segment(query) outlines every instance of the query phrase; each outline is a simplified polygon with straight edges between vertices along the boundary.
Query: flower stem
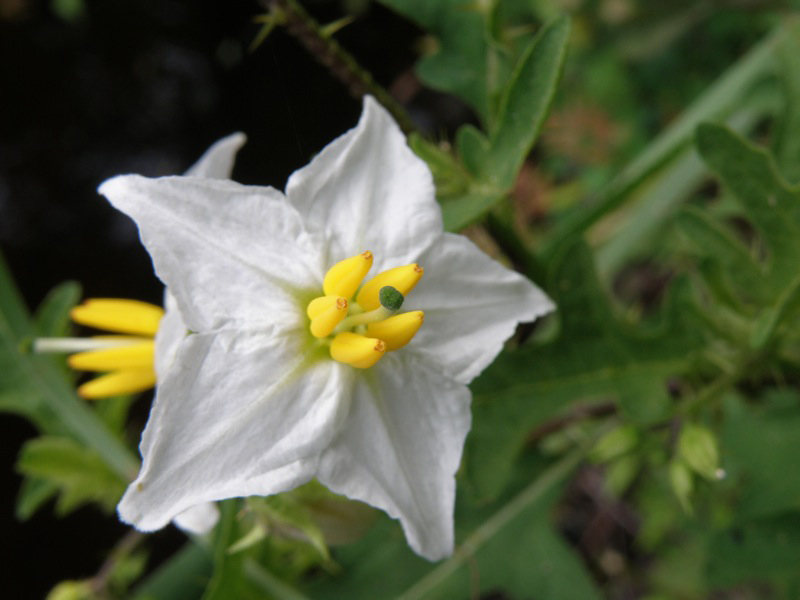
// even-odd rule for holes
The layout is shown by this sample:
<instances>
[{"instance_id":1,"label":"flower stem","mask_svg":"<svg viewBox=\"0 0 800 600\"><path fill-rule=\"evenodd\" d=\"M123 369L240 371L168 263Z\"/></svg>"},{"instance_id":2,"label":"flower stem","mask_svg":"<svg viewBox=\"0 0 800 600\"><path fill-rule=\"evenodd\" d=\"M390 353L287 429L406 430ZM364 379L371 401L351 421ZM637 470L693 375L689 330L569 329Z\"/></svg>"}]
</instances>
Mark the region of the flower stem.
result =
<instances>
[{"instance_id":1,"label":"flower stem","mask_svg":"<svg viewBox=\"0 0 800 600\"><path fill-rule=\"evenodd\" d=\"M90 579L91 583L92 591L98 596L102 598L108 597L108 585L111 577L117 565L135 551L145 538L145 535L135 530L130 530L121 539L111 552L95 576Z\"/></svg>"},{"instance_id":2,"label":"flower stem","mask_svg":"<svg viewBox=\"0 0 800 600\"><path fill-rule=\"evenodd\" d=\"M346 51L331 37L325 34L317 22L313 20L297 0L266 0L271 10L280 14L280 23L285 26L287 32L300 42L312 56L313 56L344 84L353 97L360 98L366 94L371 94L390 112L406 135L417 129L404 109L385 89L375 82L371 74L359 65L353 56Z\"/></svg>"},{"instance_id":3,"label":"flower stem","mask_svg":"<svg viewBox=\"0 0 800 600\"><path fill-rule=\"evenodd\" d=\"M404 593L396 600L417 600L425 597L455 572L459 568L474 558L481 547L529 506L541 498L548 492L563 481L583 460L596 441L617 425L617 419L609 419L575 449L554 464L472 533L458 548L452 557L435 568Z\"/></svg>"}]
</instances>

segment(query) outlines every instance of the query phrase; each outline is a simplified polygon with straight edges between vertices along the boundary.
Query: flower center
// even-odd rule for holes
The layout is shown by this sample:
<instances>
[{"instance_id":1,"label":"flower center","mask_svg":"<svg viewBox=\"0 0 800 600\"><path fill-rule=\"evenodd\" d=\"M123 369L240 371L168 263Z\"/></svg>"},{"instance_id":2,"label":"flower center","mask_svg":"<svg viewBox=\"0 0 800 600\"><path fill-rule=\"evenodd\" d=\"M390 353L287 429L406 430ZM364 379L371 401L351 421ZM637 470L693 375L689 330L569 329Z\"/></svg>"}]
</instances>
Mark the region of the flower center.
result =
<instances>
[{"instance_id":1,"label":"flower center","mask_svg":"<svg viewBox=\"0 0 800 600\"><path fill-rule=\"evenodd\" d=\"M361 285L372 265L373 256L370 251L360 254L341 261L329 269L323 281L323 295L309 302L306 312L310 320L310 330L313 336L330 344L331 358L358 368L368 368L374 365L385 353L399 349L409 343L421 326L424 319L423 311L398 313L406 296L422 278L425 270L417 264L411 264L384 271Z\"/></svg>"}]
</instances>

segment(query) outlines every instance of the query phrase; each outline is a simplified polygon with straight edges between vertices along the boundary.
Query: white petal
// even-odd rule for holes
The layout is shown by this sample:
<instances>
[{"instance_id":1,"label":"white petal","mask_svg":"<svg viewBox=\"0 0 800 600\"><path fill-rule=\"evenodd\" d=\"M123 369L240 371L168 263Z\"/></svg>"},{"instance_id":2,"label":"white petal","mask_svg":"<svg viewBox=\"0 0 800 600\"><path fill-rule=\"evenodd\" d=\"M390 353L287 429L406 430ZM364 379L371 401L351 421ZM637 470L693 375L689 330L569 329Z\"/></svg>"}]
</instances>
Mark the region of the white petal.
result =
<instances>
[{"instance_id":1,"label":"white petal","mask_svg":"<svg viewBox=\"0 0 800 600\"><path fill-rule=\"evenodd\" d=\"M383 509L392 517L400 519L409 544L415 552L431 560L437 560L453 552L453 514L455 494L455 473L459 466L464 440L470 426L470 393L464 385L444 377L420 362L389 355L358 379L349 414L340 434L320 458L318 479L333 491Z\"/></svg>"},{"instance_id":2,"label":"white petal","mask_svg":"<svg viewBox=\"0 0 800 600\"><path fill-rule=\"evenodd\" d=\"M209 532L217 523L220 515L219 510L213 502L206 502L191 507L179 514L173 519L173 523L182 530L199 535Z\"/></svg>"},{"instance_id":3,"label":"white petal","mask_svg":"<svg viewBox=\"0 0 800 600\"><path fill-rule=\"evenodd\" d=\"M421 355L458 381L468 383L492 362L519 322L528 322L552 311L555 305L541 290L519 274L504 267L489 257L465 237L451 234L444 234L437 245L419 260L425 271L425 277L408 297L403 309L418 309L426 312L423 326L407 348Z\"/></svg>"},{"instance_id":4,"label":"white petal","mask_svg":"<svg viewBox=\"0 0 800 600\"><path fill-rule=\"evenodd\" d=\"M203 502L246 495L267 495L290 489L312 478L318 453L331 442L347 412L353 370L331 360L320 360L318 348L299 348L307 343L305 336L273 337L224 331L214 334L193 334L186 338L171 369L158 387L156 399L140 447L144 462L138 478L130 485L118 508L121 519L143 530L157 529L188 508Z\"/></svg>"},{"instance_id":5,"label":"white petal","mask_svg":"<svg viewBox=\"0 0 800 600\"><path fill-rule=\"evenodd\" d=\"M242 133L234 133L214 143L185 174L191 176L209 178L230 179L236 154L246 141L246 136Z\"/></svg>"},{"instance_id":6,"label":"white petal","mask_svg":"<svg viewBox=\"0 0 800 600\"><path fill-rule=\"evenodd\" d=\"M305 320L304 307L298 305L298 296L319 289L325 269L320 261L319 242L306 233L299 215L287 202L281 193L271 188L243 186L227 180L172 177L149 179L134 175L117 177L103 183L99 191L107 197L115 207L131 216L138 224L142 240L152 257L157 273L177 299L183 319L191 331L202 331L239 324L246 327L294 326Z\"/></svg>"},{"instance_id":7,"label":"white petal","mask_svg":"<svg viewBox=\"0 0 800 600\"><path fill-rule=\"evenodd\" d=\"M159 380L163 379L167 370L173 361L180 341L186 336L188 329L182 318L176 300L166 289L164 302L165 314L160 323L156 338L155 369ZM243 133L237 132L221 139L214 143L186 173L185 175L209 178L230 178L236 154L246 141L246 137ZM192 531L191 526L182 528ZM219 515L214 506L213 513ZM198 510L198 515L204 511Z\"/></svg>"},{"instance_id":8,"label":"white petal","mask_svg":"<svg viewBox=\"0 0 800 600\"><path fill-rule=\"evenodd\" d=\"M164 307L165 313L160 322L155 338L155 368L158 382L164 379L169 368L174 361L180 342L188 335L188 328L183 320L175 298L165 289Z\"/></svg>"},{"instance_id":9,"label":"white petal","mask_svg":"<svg viewBox=\"0 0 800 600\"><path fill-rule=\"evenodd\" d=\"M303 215L308 227L324 233L330 239L326 261L331 265L340 260L367 250L375 254L374 273L381 269L414 262L442 231L441 212L436 202L432 177L425 163L408 148L404 136L387 112L372 97L365 97L363 115L357 126L325 147L309 165L293 174L287 183L287 195L290 201Z\"/></svg>"}]
</instances>

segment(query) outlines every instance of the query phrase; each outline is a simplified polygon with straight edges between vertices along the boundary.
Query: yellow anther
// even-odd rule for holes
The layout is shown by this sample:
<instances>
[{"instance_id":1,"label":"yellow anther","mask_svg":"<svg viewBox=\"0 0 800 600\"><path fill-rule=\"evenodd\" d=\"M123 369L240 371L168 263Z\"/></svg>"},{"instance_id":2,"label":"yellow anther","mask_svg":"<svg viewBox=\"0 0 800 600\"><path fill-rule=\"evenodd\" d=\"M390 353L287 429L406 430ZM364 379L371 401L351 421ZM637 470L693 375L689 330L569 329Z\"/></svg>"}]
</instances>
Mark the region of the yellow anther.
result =
<instances>
[{"instance_id":1,"label":"yellow anther","mask_svg":"<svg viewBox=\"0 0 800 600\"><path fill-rule=\"evenodd\" d=\"M373 259L373 255L369 250L364 253L351 257L340 262L329 269L324 278L323 285L323 290L325 295L341 296L347 298L351 298L359 286L372 265Z\"/></svg>"},{"instance_id":2,"label":"yellow anther","mask_svg":"<svg viewBox=\"0 0 800 600\"><path fill-rule=\"evenodd\" d=\"M151 336L155 335L164 312L162 308L145 302L121 299L88 299L82 304L72 309L69 316L77 323L105 330Z\"/></svg>"},{"instance_id":3,"label":"yellow anther","mask_svg":"<svg viewBox=\"0 0 800 600\"><path fill-rule=\"evenodd\" d=\"M151 340L124 346L77 353L70 356L67 361L69 366L74 369L90 371L109 371L152 368L154 362L155 342Z\"/></svg>"},{"instance_id":4,"label":"yellow anther","mask_svg":"<svg viewBox=\"0 0 800 600\"><path fill-rule=\"evenodd\" d=\"M98 399L121 395L137 393L155 386L156 380L155 371L151 367L143 369L133 369L113 372L94 379L80 386L77 391L81 397L89 399Z\"/></svg>"},{"instance_id":5,"label":"yellow anther","mask_svg":"<svg viewBox=\"0 0 800 600\"><path fill-rule=\"evenodd\" d=\"M410 342L421 326L424 319L424 313L421 311L413 311L396 315L382 321L368 325L366 334L371 337L380 339L385 342L387 351L393 351L403 347Z\"/></svg>"},{"instance_id":6,"label":"yellow anther","mask_svg":"<svg viewBox=\"0 0 800 600\"><path fill-rule=\"evenodd\" d=\"M348 310L348 302L346 298L333 295L330 295L317 298L310 303L307 308L307 313L311 320L310 328L311 334L318 338L326 337L331 334L334 328L347 316Z\"/></svg>"},{"instance_id":7,"label":"yellow anther","mask_svg":"<svg viewBox=\"0 0 800 600\"><path fill-rule=\"evenodd\" d=\"M312 319L327 310L332 306L336 304L340 297L332 295L330 296L324 296L318 297L311 301L307 307L307 316Z\"/></svg>"},{"instance_id":8,"label":"yellow anther","mask_svg":"<svg viewBox=\"0 0 800 600\"><path fill-rule=\"evenodd\" d=\"M345 363L357 368L368 368L377 363L387 350L386 344L381 339L371 338L349 332L345 332L337 335L333 340L330 347L331 357L340 362Z\"/></svg>"},{"instance_id":9,"label":"yellow anther","mask_svg":"<svg viewBox=\"0 0 800 600\"><path fill-rule=\"evenodd\" d=\"M373 310L379 306L379 290L385 286L392 286L405 296L413 289L423 276L425 270L417 264L410 264L404 266L393 268L378 274L363 285L356 298L358 304L366 311Z\"/></svg>"}]
</instances>

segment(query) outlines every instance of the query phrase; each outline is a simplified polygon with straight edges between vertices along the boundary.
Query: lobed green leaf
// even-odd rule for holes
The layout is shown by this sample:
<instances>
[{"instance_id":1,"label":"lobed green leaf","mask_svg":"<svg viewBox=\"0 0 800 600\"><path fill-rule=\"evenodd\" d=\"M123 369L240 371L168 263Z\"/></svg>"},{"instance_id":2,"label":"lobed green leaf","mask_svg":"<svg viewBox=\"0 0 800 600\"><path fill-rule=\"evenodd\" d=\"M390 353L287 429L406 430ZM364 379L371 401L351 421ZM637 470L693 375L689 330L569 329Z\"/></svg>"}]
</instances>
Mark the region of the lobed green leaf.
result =
<instances>
[{"instance_id":1,"label":"lobed green leaf","mask_svg":"<svg viewBox=\"0 0 800 600\"><path fill-rule=\"evenodd\" d=\"M114 472L95 451L82 447L72 439L60 437L42 437L28 441L22 448L17 465L20 472L37 480L43 480L58 488L59 492L57 512L62 515L68 513L85 503L95 503L111 513L127 487L127 481Z\"/></svg>"},{"instance_id":2,"label":"lobed green leaf","mask_svg":"<svg viewBox=\"0 0 800 600\"><path fill-rule=\"evenodd\" d=\"M666 379L689 371L694 366L695 354L701 347L701 337L688 322L687 299L677 297L664 311L662 324L653 331L637 329L617 318L606 293L599 282L589 249L582 243L575 243L562 254L555 267L549 288L557 305L561 325L559 337L546 345L527 347L505 353L473 383L473 428L468 439L465 462L467 479L479 496L491 497L500 491L510 475L513 461L533 428L579 402L585 404L613 398L624 416L634 423L651 424L666 418L671 411Z\"/></svg>"}]
</instances>

